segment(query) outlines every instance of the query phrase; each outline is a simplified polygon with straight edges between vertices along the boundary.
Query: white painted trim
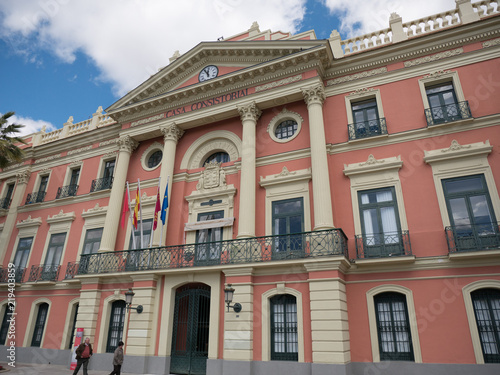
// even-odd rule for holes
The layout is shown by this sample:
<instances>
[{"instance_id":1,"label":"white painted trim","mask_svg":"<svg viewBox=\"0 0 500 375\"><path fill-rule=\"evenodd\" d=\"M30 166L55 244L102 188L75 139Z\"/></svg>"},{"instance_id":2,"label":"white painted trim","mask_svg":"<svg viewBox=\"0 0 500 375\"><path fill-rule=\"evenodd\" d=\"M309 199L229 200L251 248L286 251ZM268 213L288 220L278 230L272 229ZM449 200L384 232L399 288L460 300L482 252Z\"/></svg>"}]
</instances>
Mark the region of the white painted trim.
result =
<instances>
[{"instance_id":1,"label":"white painted trim","mask_svg":"<svg viewBox=\"0 0 500 375\"><path fill-rule=\"evenodd\" d=\"M142 154L140 159L142 168L147 171L152 171L156 169L161 166L162 162L162 159L155 167L151 168L147 165L149 159L152 154L157 151L162 151L163 154L163 145L158 142L155 142L149 146Z\"/></svg>"},{"instance_id":2,"label":"white painted trim","mask_svg":"<svg viewBox=\"0 0 500 375\"><path fill-rule=\"evenodd\" d=\"M115 290L115 294L113 294L105 298L102 304L103 308L101 312L101 318L97 348L99 353L106 353L106 348L107 340L109 332L109 325L112 307L112 303L120 300L125 301L125 295L121 293L121 290ZM128 341L127 340L126 334L128 330L128 325L129 321L128 316L129 312L127 310L125 313L125 319L122 336L124 342Z\"/></svg>"},{"instance_id":3,"label":"white painted trim","mask_svg":"<svg viewBox=\"0 0 500 375\"><path fill-rule=\"evenodd\" d=\"M40 344L40 348L43 348L44 341L47 333L47 325L50 320L51 302L49 298L42 297L32 302L30 313L27 325L23 342L23 347L31 347L31 342L33 337L34 331L34 327L36 323L36 319L38 314L39 305L43 303L48 303L48 309L44 327L42 337Z\"/></svg>"},{"instance_id":4,"label":"white painted trim","mask_svg":"<svg viewBox=\"0 0 500 375\"><path fill-rule=\"evenodd\" d=\"M291 141L297 137L301 130L302 124L304 120L301 115L295 112L290 111L285 108L283 108L281 112L276 115L269 123L267 127L267 131L272 140L278 143L286 143ZM291 120L297 122L297 129L295 133L289 138L284 139L280 139L276 137L275 133L277 126L287 120Z\"/></svg>"},{"instance_id":5,"label":"white painted trim","mask_svg":"<svg viewBox=\"0 0 500 375\"><path fill-rule=\"evenodd\" d=\"M76 306L79 302L79 297L75 298L68 303L68 307L63 332L63 336L61 340L61 344L60 349L63 350L67 350L69 343L70 338L72 333L71 332L71 326L75 318ZM77 335L75 333L74 337Z\"/></svg>"}]
</instances>

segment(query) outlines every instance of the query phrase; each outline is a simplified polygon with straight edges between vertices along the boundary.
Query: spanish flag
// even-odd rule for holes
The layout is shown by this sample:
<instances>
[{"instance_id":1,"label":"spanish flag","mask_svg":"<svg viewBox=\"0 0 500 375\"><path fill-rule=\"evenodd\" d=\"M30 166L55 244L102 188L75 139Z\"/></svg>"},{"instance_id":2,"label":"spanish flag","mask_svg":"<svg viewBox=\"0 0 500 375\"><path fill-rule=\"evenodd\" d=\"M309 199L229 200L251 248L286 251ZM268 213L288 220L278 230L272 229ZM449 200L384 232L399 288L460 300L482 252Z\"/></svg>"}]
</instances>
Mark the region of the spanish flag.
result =
<instances>
[{"instance_id":1,"label":"spanish flag","mask_svg":"<svg viewBox=\"0 0 500 375\"><path fill-rule=\"evenodd\" d=\"M138 226L138 219L140 208L140 199L139 186L137 187L136 198L136 202L134 210L133 219L133 225L136 230L137 230Z\"/></svg>"},{"instance_id":2,"label":"spanish flag","mask_svg":"<svg viewBox=\"0 0 500 375\"><path fill-rule=\"evenodd\" d=\"M158 187L156 204L155 206L154 217L153 226L153 230L155 230L157 229L158 219L158 214L161 210L160 195L160 184Z\"/></svg>"}]
</instances>

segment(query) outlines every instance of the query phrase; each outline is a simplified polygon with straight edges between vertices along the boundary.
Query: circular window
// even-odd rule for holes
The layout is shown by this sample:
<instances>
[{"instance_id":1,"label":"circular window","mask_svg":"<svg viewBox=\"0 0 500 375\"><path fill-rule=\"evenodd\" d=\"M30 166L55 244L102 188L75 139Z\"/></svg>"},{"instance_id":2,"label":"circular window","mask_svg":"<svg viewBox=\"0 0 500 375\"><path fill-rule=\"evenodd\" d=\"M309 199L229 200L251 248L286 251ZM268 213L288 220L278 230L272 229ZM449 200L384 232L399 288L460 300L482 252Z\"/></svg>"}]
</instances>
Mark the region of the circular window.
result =
<instances>
[{"instance_id":1,"label":"circular window","mask_svg":"<svg viewBox=\"0 0 500 375\"><path fill-rule=\"evenodd\" d=\"M158 165L159 165L162 160L162 151L160 150L158 150L154 152L149 156L147 163L148 168L154 168Z\"/></svg>"},{"instance_id":2,"label":"circular window","mask_svg":"<svg viewBox=\"0 0 500 375\"><path fill-rule=\"evenodd\" d=\"M207 165L205 164L212 162L222 163L229 162L230 160L229 154L225 152L216 152L208 157L203 164L203 165Z\"/></svg>"},{"instance_id":3,"label":"circular window","mask_svg":"<svg viewBox=\"0 0 500 375\"><path fill-rule=\"evenodd\" d=\"M298 125L296 121L292 120L285 120L278 125L275 130L275 137L282 140L291 138L297 131L298 127Z\"/></svg>"}]
</instances>

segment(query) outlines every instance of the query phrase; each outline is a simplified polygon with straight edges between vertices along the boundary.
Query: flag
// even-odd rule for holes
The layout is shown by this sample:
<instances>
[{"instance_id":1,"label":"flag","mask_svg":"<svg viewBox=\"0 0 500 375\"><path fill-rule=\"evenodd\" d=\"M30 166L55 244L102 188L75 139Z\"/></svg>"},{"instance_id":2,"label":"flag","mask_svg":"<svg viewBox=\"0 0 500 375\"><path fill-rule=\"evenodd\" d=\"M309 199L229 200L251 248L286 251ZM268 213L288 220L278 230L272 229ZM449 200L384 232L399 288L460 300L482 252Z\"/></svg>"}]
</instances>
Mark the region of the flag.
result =
<instances>
[{"instance_id":1,"label":"flag","mask_svg":"<svg viewBox=\"0 0 500 375\"><path fill-rule=\"evenodd\" d=\"M160 197L160 188L158 185L157 197L154 214L153 229L154 230L156 230L158 221L158 214L161 210Z\"/></svg>"},{"instance_id":2,"label":"flag","mask_svg":"<svg viewBox=\"0 0 500 375\"><path fill-rule=\"evenodd\" d=\"M168 208L168 180L167 178L167 183L164 195L162 207L161 220L163 225L165 225L167 208Z\"/></svg>"},{"instance_id":3,"label":"flag","mask_svg":"<svg viewBox=\"0 0 500 375\"><path fill-rule=\"evenodd\" d=\"M139 186L137 187L136 198L136 202L134 210L133 221L133 225L136 230L137 230L138 226L138 217L140 209L140 205Z\"/></svg>"},{"instance_id":4,"label":"flag","mask_svg":"<svg viewBox=\"0 0 500 375\"><path fill-rule=\"evenodd\" d=\"M121 221L121 226L123 230L125 226L125 220L126 214L129 209L129 204L128 195L126 192L125 195L123 207Z\"/></svg>"}]
</instances>

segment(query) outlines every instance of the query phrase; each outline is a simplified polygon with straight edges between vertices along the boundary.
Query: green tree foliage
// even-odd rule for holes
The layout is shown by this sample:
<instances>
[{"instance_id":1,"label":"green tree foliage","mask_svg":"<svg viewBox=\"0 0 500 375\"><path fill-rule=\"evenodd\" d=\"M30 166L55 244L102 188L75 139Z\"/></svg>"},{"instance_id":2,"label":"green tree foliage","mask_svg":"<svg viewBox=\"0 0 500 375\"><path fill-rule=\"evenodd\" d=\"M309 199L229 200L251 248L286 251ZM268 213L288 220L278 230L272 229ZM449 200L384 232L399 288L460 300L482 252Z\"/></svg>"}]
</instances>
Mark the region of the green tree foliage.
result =
<instances>
[{"instance_id":1,"label":"green tree foliage","mask_svg":"<svg viewBox=\"0 0 500 375\"><path fill-rule=\"evenodd\" d=\"M27 144L24 140L16 135L25 126L18 124L7 124L9 118L13 116L15 112L7 112L0 117L0 168L4 168L14 161L22 161L24 154L23 150L19 148L16 144Z\"/></svg>"}]
</instances>

